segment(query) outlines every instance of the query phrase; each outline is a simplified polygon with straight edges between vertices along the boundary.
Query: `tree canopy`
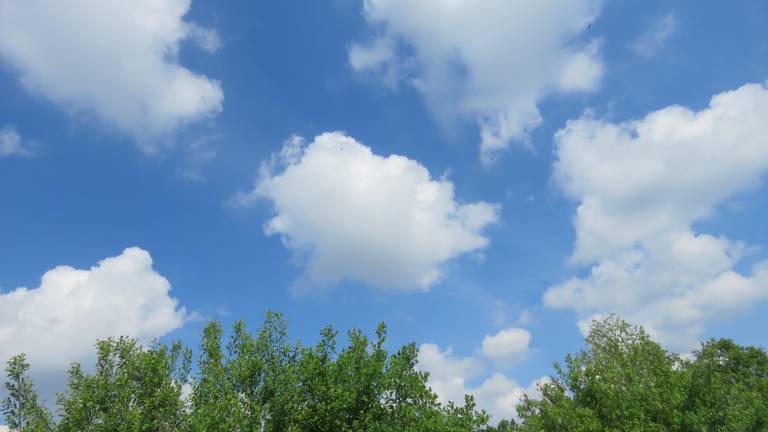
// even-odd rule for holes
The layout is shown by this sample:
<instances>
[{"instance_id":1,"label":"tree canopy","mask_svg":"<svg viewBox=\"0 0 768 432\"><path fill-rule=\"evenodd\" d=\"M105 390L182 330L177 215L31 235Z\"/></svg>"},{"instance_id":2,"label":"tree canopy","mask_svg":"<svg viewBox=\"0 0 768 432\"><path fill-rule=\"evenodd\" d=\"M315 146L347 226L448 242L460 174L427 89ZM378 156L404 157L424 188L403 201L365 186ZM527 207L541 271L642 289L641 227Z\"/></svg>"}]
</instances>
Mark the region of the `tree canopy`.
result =
<instances>
[{"instance_id":1,"label":"tree canopy","mask_svg":"<svg viewBox=\"0 0 768 432\"><path fill-rule=\"evenodd\" d=\"M98 341L95 365L87 371L77 363L70 368L68 388L57 397L55 416L46 409L33 389L24 354L7 361L6 399L1 403L6 422L12 431L111 432L319 431L326 432L444 431L448 432L583 431L768 431L768 356L763 349L741 346L728 339L706 341L689 359L668 353L643 330L612 316L594 323L582 350L555 364L552 378L540 386L541 399L524 398L518 407L518 418L493 422L468 394L462 404L441 404L428 385L428 374L417 370L418 348L411 342L390 355L385 349L386 328L380 324L372 339L356 328L347 333L346 345L339 347L337 331L330 327L323 328L318 342L308 347L289 339L286 323L280 314L268 313L262 326L252 335L242 321L235 324L227 336L219 321L206 324L195 360L191 350L178 343L144 346L127 337Z\"/></svg>"},{"instance_id":2,"label":"tree canopy","mask_svg":"<svg viewBox=\"0 0 768 432\"><path fill-rule=\"evenodd\" d=\"M520 422L511 430L526 431L735 431L768 431L768 356L764 350L753 347L741 347L729 339L709 340L689 359L668 353L641 328L632 326L613 315L601 321L594 321L586 341L586 348L575 355L568 355L563 364L555 364L556 377L541 387L542 399L536 400L527 398L518 408Z\"/></svg>"}]
</instances>

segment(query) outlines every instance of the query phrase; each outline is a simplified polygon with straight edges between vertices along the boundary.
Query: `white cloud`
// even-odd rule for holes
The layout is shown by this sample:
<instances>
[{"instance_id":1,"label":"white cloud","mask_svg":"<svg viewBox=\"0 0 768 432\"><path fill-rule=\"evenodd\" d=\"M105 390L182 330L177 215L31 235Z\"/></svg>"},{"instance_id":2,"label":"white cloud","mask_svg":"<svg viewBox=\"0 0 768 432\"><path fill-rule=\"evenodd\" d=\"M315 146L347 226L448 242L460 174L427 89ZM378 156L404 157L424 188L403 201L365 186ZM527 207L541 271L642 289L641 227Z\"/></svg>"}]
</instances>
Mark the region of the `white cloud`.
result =
<instances>
[{"instance_id":1,"label":"white cloud","mask_svg":"<svg viewBox=\"0 0 768 432\"><path fill-rule=\"evenodd\" d=\"M526 393L531 398L539 398L538 385L549 378L543 377L534 381L527 387L522 387L502 373L496 372L486 379L478 387L470 387L466 381L484 372L483 362L478 357L458 357L454 355L450 347L443 351L435 344L421 344L419 351L417 369L423 371L429 372L429 385L443 404L452 401L461 405L465 394L471 394L480 408L486 410L492 417L494 421L516 418L516 407Z\"/></svg>"},{"instance_id":2,"label":"white cloud","mask_svg":"<svg viewBox=\"0 0 768 432\"><path fill-rule=\"evenodd\" d=\"M717 204L732 194L756 185L768 168L768 90L761 84L749 84L714 96L707 108L697 112L678 106L672 106L651 113L642 119L617 124L586 116L571 122L556 135L557 146L556 179L565 192L580 202L574 221L577 238L573 258L575 263L594 264L588 277L572 279L550 289L543 298L548 306L575 309L581 316L583 329L591 316L613 312L647 327L671 349L685 351L694 348L706 322L749 306L758 299L768 297L768 263L759 263L746 275L733 269L750 248L738 242L694 232L691 224L713 212Z\"/></svg>"},{"instance_id":3,"label":"white cloud","mask_svg":"<svg viewBox=\"0 0 768 432\"><path fill-rule=\"evenodd\" d=\"M42 95L69 112L87 114L134 136L148 153L154 150L153 141L187 123L216 115L222 108L223 95L220 84L204 76L193 73L178 62L177 53L181 42L191 37L207 50L214 50L218 45L216 34L183 20L190 7L190 0L136 0L127 2L118 0L91 1L85 0L0 0L0 57L13 67L24 87L32 93Z\"/></svg>"},{"instance_id":4,"label":"white cloud","mask_svg":"<svg viewBox=\"0 0 768 432\"><path fill-rule=\"evenodd\" d=\"M200 48L209 53L214 53L222 47L222 43L217 32L215 30L203 27L193 23L185 23L187 37L196 42Z\"/></svg>"},{"instance_id":5,"label":"white cloud","mask_svg":"<svg viewBox=\"0 0 768 432\"><path fill-rule=\"evenodd\" d=\"M291 138L271 164L265 164L253 191L235 197L236 204L247 205L262 197L273 202L276 216L265 225L265 234L280 235L286 247L307 259L307 268L302 283L317 286L328 286L343 280L352 280L383 288L426 290L441 279L440 265L451 258L486 247L490 241L480 233L488 225L497 222L500 209L498 205L481 202L462 204L456 202L452 183L445 179L433 180L427 169L416 161L395 154L387 157L375 155L370 148L339 132L319 134L307 147L299 137ZM271 172L278 166L283 171L276 173Z\"/></svg>"},{"instance_id":6,"label":"white cloud","mask_svg":"<svg viewBox=\"0 0 768 432\"><path fill-rule=\"evenodd\" d=\"M674 14L668 14L660 18L651 26L630 44L630 48L637 54L646 58L651 57L657 53L664 45L671 36L677 31L679 24L677 19Z\"/></svg>"},{"instance_id":7,"label":"white cloud","mask_svg":"<svg viewBox=\"0 0 768 432\"><path fill-rule=\"evenodd\" d=\"M0 129L0 157L19 156L24 156L28 157L33 155L32 151L25 146L22 138L14 128L6 126Z\"/></svg>"},{"instance_id":8,"label":"white cloud","mask_svg":"<svg viewBox=\"0 0 768 432\"><path fill-rule=\"evenodd\" d=\"M120 255L102 260L88 271L61 266L45 272L38 288L19 288L6 293L0 293L0 361L4 362L11 356L26 352L34 373L48 376L65 372L71 362L89 362L95 355L94 345L97 339L123 335L137 338L144 344L181 326L185 319L185 310L177 308L177 300L169 296L170 283L152 268L152 260L148 252L137 248L128 248Z\"/></svg>"},{"instance_id":9,"label":"white cloud","mask_svg":"<svg viewBox=\"0 0 768 432\"><path fill-rule=\"evenodd\" d=\"M483 372L484 367L481 361L473 357L455 357L450 346L443 352L436 344L426 343L419 346L417 369L429 372L429 384L443 403L450 401L460 403L468 392L466 386L466 380L476 376Z\"/></svg>"},{"instance_id":10,"label":"white cloud","mask_svg":"<svg viewBox=\"0 0 768 432\"><path fill-rule=\"evenodd\" d=\"M520 328L508 328L501 331L494 335L486 335L482 343L482 353L496 364L502 367L511 365L524 359L529 350L529 346L531 339L531 335L527 330Z\"/></svg>"},{"instance_id":11,"label":"white cloud","mask_svg":"<svg viewBox=\"0 0 768 432\"><path fill-rule=\"evenodd\" d=\"M534 317L533 314L526 309L522 310L524 311L521 311L516 321L515 322L516 325L526 325L530 324L534 321Z\"/></svg>"},{"instance_id":12,"label":"white cloud","mask_svg":"<svg viewBox=\"0 0 768 432\"><path fill-rule=\"evenodd\" d=\"M357 71L370 71L381 76L382 82L387 86L391 88L397 87L402 73L401 68L397 65L395 52L396 48L395 42L389 38L379 38L368 46L363 46L356 44L350 45L348 53L350 66Z\"/></svg>"},{"instance_id":13,"label":"white cloud","mask_svg":"<svg viewBox=\"0 0 768 432\"><path fill-rule=\"evenodd\" d=\"M494 152L507 148L511 140L527 142L526 132L542 123L537 103L548 95L561 92L594 90L600 83L603 71L598 42L578 43L578 35L597 18L602 0L568 0L531 3L521 0L365 0L363 12L367 21L380 34L369 44L353 44L349 50L350 65L357 71L371 71L384 73L387 81L407 76L413 85L421 91L433 109L443 118L450 118L458 114L477 122L481 130L481 159L489 163Z\"/></svg>"}]
</instances>

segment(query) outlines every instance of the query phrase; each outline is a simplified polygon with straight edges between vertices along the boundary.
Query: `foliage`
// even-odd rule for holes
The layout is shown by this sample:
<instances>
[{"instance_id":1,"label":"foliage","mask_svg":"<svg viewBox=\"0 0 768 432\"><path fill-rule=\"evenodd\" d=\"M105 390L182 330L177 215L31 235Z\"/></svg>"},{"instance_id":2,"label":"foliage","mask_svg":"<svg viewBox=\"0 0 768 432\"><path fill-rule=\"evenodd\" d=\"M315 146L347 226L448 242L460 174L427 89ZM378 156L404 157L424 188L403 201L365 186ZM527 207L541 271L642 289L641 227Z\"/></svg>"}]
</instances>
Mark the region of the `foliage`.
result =
<instances>
[{"instance_id":1,"label":"foliage","mask_svg":"<svg viewBox=\"0 0 768 432\"><path fill-rule=\"evenodd\" d=\"M763 350L753 347L741 347L729 339L709 340L703 344L702 349L696 353L695 360L688 365L687 370L688 387L683 407L685 430L696 431L700 430L715 431L768 431L768 357Z\"/></svg>"},{"instance_id":2,"label":"foliage","mask_svg":"<svg viewBox=\"0 0 768 432\"><path fill-rule=\"evenodd\" d=\"M540 399L525 398L518 407L518 417L489 425L489 416L477 407L471 394L460 404L441 404L427 384L428 374L416 370L418 350L411 342L390 355L385 348L387 332L382 323L371 339L356 328L347 333L346 345L339 347L337 331L330 327L323 328L318 342L308 347L289 340L286 323L280 314L268 313L262 326L252 335L242 321L235 324L227 336L220 322L210 322L204 329L193 374L191 351L178 343L167 345L156 343L146 348L128 337L97 342L97 360L91 372L74 363L70 369L68 389L58 397L58 421L40 404L27 375L29 367L23 355L12 358L7 364L7 398L2 404L6 422L13 431L108 432L229 432L248 431L271 432L397 432L653 431L768 431L768 356L761 348L743 347L728 339L706 341L688 360L668 353L643 330L613 316L594 322L584 348L555 366L555 376L540 386Z\"/></svg>"},{"instance_id":3,"label":"foliage","mask_svg":"<svg viewBox=\"0 0 768 432\"><path fill-rule=\"evenodd\" d=\"M415 344L407 345L391 356L383 347L386 340L386 330L382 323L377 329L375 339L371 340L358 330L351 330L347 335L348 345L340 351L337 347L337 332L331 327L324 328L316 345L308 347L288 343L286 324L280 315L270 313L255 337L251 336L242 322L236 323L225 347L221 324L215 321L205 328L198 363L199 372L191 398L190 430L195 431L342 431L369 432L388 431L475 431L484 426L488 418L476 412L471 398L463 407L442 407L427 385L427 375L415 370L417 351Z\"/></svg>"},{"instance_id":4,"label":"foliage","mask_svg":"<svg viewBox=\"0 0 768 432\"><path fill-rule=\"evenodd\" d=\"M668 353L641 328L631 326L614 315L602 321L594 321L586 341L587 349L566 357L564 365L555 364L557 378L541 387L541 400L527 399L517 407L521 421L510 430L527 431L768 431L768 356L763 350L752 347L741 347L729 340L707 341L690 361Z\"/></svg>"},{"instance_id":5,"label":"foliage","mask_svg":"<svg viewBox=\"0 0 768 432\"><path fill-rule=\"evenodd\" d=\"M52 430L54 425L50 414L38 401L38 397L33 388L33 384L28 375L29 365L24 354L20 354L7 360L5 388L8 396L2 403L2 409L7 426L12 430L22 432L40 432Z\"/></svg>"},{"instance_id":6,"label":"foliage","mask_svg":"<svg viewBox=\"0 0 768 432\"><path fill-rule=\"evenodd\" d=\"M125 337L117 339L109 339L97 343L97 359L94 373L85 373L79 364L75 364L70 368L68 390L60 396L58 403L61 415L58 431L67 432L151 432L162 432L179 430L185 423L186 415L185 404L181 396L189 371L189 352L178 343L168 347L158 343L146 350L134 340Z\"/></svg>"}]
</instances>

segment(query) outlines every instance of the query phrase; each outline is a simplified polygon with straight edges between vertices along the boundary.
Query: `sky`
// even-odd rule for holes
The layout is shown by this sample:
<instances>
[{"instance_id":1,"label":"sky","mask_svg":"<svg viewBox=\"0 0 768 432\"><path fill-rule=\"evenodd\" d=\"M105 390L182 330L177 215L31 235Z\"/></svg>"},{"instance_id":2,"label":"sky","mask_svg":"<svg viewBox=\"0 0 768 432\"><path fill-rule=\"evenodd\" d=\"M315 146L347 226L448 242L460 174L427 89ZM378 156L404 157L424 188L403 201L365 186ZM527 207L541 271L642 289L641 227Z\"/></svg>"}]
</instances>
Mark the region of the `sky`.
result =
<instances>
[{"instance_id":1,"label":"sky","mask_svg":"<svg viewBox=\"0 0 768 432\"><path fill-rule=\"evenodd\" d=\"M371 334L380 320L388 324L390 349L412 342L419 344L419 364L442 401L459 400L468 392L497 419L513 416L518 398L552 373L552 363L579 349L591 320L613 313L642 326L668 350L686 355L709 337L729 337L742 344L768 346L768 193L768 4L758 0L728 2L559 0L542 4L517 0L340 0L267 2L190 0L0 0L0 361L26 351L37 383L46 395L61 390L70 362L92 362L94 341L116 335L196 344L204 322L217 318L226 325L242 318L254 329L268 310L283 312L293 337L311 344L326 323L343 332L355 326Z\"/></svg>"}]
</instances>

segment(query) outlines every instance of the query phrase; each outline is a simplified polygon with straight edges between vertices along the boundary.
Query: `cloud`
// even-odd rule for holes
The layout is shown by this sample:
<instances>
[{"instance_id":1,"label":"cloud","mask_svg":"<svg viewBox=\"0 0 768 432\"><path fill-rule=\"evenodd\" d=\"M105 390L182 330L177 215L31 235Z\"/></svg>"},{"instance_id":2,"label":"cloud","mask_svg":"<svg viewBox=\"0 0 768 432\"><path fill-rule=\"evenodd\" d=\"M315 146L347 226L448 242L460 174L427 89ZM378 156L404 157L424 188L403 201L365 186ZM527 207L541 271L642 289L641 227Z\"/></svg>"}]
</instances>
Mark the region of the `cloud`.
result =
<instances>
[{"instance_id":1,"label":"cloud","mask_svg":"<svg viewBox=\"0 0 768 432\"><path fill-rule=\"evenodd\" d=\"M458 114L478 123L481 135L481 161L490 162L493 153L508 147L511 140L527 143L527 131L538 126L542 120L537 104L542 99L551 94L594 90L599 86L603 72L598 41L580 43L579 36L597 17L602 4L601 0L567 0L532 3L519 0L429 0L421 1L399 0L364 0L363 16L378 35L367 44L355 43L349 47L349 60L354 71L382 73L388 83L401 78L407 79L422 93L433 110L447 121Z\"/></svg>"},{"instance_id":2,"label":"cloud","mask_svg":"<svg viewBox=\"0 0 768 432\"><path fill-rule=\"evenodd\" d=\"M528 352L531 339L531 335L527 330L520 328L508 328L501 331L494 335L487 335L482 342L482 353L500 367L509 366L522 360Z\"/></svg>"},{"instance_id":3,"label":"cloud","mask_svg":"<svg viewBox=\"0 0 768 432\"><path fill-rule=\"evenodd\" d=\"M669 14L659 18L657 21L631 43L630 47L637 55L648 58L656 54L664 45L671 36L677 31L679 24L678 20L674 14Z\"/></svg>"},{"instance_id":4,"label":"cloud","mask_svg":"<svg viewBox=\"0 0 768 432\"><path fill-rule=\"evenodd\" d=\"M440 265L450 259L488 246L489 240L480 233L488 225L497 222L500 210L499 205L480 202L461 204L455 200L453 184L445 179L433 180L428 170L416 161L397 155L377 156L370 148L339 132L321 134L307 146L301 138L295 137L287 141L280 154L275 156L270 164L264 164L254 189L235 198L235 204L248 205L259 199L267 199L273 203L276 216L265 225L266 235L280 235L286 247L306 259L306 270L300 285L328 286L343 280L362 282L376 287L406 290L426 290L441 279Z\"/></svg>"},{"instance_id":5,"label":"cloud","mask_svg":"<svg viewBox=\"0 0 768 432\"><path fill-rule=\"evenodd\" d=\"M460 358L453 355L452 348L448 347L445 351L441 351L438 345L426 343L419 346L417 369L430 373L429 385L444 404L449 401L462 402L467 390L465 381L483 372L484 367L480 360L473 357L466 357Z\"/></svg>"},{"instance_id":6,"label":"cloud","mask_svg":"<svg viewBox=\"0 0 768 432\"><path fill-rule=\"evenodd\" d=\"M214 53L222 47L222 43L217 32L212 29L202 27L194 23L185 23L187 35L188 38L197 43L200 48L209 53Z\"/></svg>"},{"instance_id":7,"label":"cloud","mask_svg":"<svg viewBox=\"0 0 768 432\"><path fill-rule=\"evenodd\" d=\"M186 315L184 308L178 308L177 300L169 296L170 283L152 268L152 257L147 252L136 247L127 249L118 256L104 259L86 271L66 266L60 266L46 272L37 288L20 288L0 294L0 361L5 362L9 357L21 353L27 354L34 373L44 375L63 374L72 362L90 362L95 355L94 346L97 339L123 335L136 338L145 344L179 327L184 323Z\"/></svg>"},{"instance_id":8,"label":"cloud","mask_svg":"<svg viewBox=\"0 0 768 432\"><path fill-rule=\"evenodd\" d=\"M357 71L369 71L380 76L382 81L387 87L396 88L400 81L402 72L396 61L396 44L391 38L379 38L371 44L367 46L363 46L356 44L351 45L348 51L349 63L352 68Z\"/></svg>"},{"instance_id":9,"label":"cloud","mask_svg":"<svg viewBox=\"0 0 768 432\"><path fill-rule=\"evenodd\" d=\"M182 20L190 7L190 0L138 0L127 2L116 0L93 1L79 0L0 0L0 57L8 63L17 74L22 85L31 93L42 95L68 112L92 116L135 137L146 152L154 152L157 139L188 123L215 116L222 110L223 93L218 82L192 72L180 64L177 55L181 43L190 37L208 51L216 50L218 39L213 32Z\"/></svg>"},{"instance_id":10,"label":"cloud","mask_svg":"<svg viewBox=\"0 0 768 432\"><path fill-rule=\"evenodd\" d=\"M32 151L24 145L22 138L14 128L7 126L0 129L0 157L21 156L28 157L33 156Z\"/></svg>"},{"instance_id":11,"label":"cloud","mask_svg":"<svg viewBox=\"0 0 768 432\"><path fill-rule=\"evenodd\" d=\"M545 304L551 307L575 309L580 315L585 329L591 317L613 312L645 326L669 348L683 352L695 348L706 322L747 307L758 300L768 297L768 262L758 263L746 274L733 269L753 247L721 237L695 233L691 227L694 222L713 213L717 204L733 194L759 184L761 177L768 169L768 89L759 84L747 84L733 91L724 92L713 97L708 107L698 112L679 106L671 106L651 113L639 120L615 123L586 116L571 122L556 134L555 178L562 189L579 203L575 217L576 243L572 259L574 263L593 265L588 276L569 280L551 288L544 296Z\"/></svg>"},{"instance_id":12,"label":"cloud","mask_svg":"<svg viewBox=\"0 0 768 432\"><path fill-rule=\"evenodd\" d=\"M538 386L549 378L543 377L534 381L528 387L522 387L502 373L496 372L486 379L478 387L469 387L467 381L478 376L484 372L484 364L480 358L472 356L468 357L458 357L453 354L451 347L443 351L435 344L426 343L421 345L419 349L417 369L429 373L429 385L443 404L451 401L461 404L466 393L474 396L479 408L486 410L492 417L494 421L516 418L516 407L526 394L532 398L540 398Z\"/></svg>"}]
</instances>

